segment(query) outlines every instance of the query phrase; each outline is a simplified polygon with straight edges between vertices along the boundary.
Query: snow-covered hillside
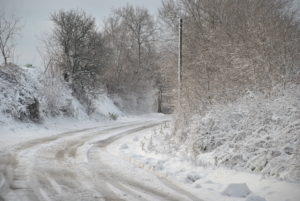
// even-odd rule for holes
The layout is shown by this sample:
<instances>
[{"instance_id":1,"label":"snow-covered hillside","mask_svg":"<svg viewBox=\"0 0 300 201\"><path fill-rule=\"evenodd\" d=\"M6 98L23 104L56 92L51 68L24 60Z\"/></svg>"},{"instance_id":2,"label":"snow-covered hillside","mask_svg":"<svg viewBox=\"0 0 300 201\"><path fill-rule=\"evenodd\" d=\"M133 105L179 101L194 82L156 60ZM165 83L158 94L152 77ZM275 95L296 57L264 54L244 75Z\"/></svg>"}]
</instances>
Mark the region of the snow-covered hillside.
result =
<instances>
[{"instance_id":1,"label":"snow-covered hillside","mask_svg":"<svg viewBox=\"0 0 300 201\"><path fill-rule=\"evenodd\" d=\"M41 123L51 118L55 118L94 119L103 119L116 118L122 114L122 113L105 93L98 95L91 103L95 109L92 114L88 115L86 109L72 94L72 92L68 86L59 79L51 78L47 77L43 70L35 67L30 68L11 65L2 67L0 67L0 127L8 127L10 124L13 128L16 122L20 122L37 123Z\"/></svg>"},{"instance_id":2,"label":"snow-covered hillside","mask_svg":"<svg viewBox=\"0 0 300 201\"><path fill-rule=\"evenodd\" d=\"M264 175L291 181L300 181L300 86L294 86L284 90L275 90L267 98L260 94L256 94L250 93L246 96L228 105L216 105L203 116L194 116L185 126L182 130L178 130L174 136L170 130L155 133L148 139L144 140L146 145L144 147L151 151L187 157L198 166L223 166L240 170L246 170L250 172L261 173Z\"/></svg>"}]
</instances>

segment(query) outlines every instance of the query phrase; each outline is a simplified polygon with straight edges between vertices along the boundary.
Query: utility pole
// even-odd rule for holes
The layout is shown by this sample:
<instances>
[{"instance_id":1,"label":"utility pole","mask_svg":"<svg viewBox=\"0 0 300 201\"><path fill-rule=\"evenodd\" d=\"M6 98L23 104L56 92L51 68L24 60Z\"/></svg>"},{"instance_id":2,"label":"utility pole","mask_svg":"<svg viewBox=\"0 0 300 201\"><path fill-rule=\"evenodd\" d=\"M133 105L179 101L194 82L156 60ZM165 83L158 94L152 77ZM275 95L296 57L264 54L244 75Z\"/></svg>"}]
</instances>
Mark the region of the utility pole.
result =
<instances>
[{"instance_id":1,"label":"utility pole","mask_svg":"<svg viewBox=\"0 0 300 201\"><path fill-rule=\"evenodd\" d=\"M183 22L182 18L179 18L179 42L178 59L178 107L179 105L178 109L180 108L181 104L180 105L181 97L181 90L182 74L182 26Z\"/></svg>"}]
</instances>

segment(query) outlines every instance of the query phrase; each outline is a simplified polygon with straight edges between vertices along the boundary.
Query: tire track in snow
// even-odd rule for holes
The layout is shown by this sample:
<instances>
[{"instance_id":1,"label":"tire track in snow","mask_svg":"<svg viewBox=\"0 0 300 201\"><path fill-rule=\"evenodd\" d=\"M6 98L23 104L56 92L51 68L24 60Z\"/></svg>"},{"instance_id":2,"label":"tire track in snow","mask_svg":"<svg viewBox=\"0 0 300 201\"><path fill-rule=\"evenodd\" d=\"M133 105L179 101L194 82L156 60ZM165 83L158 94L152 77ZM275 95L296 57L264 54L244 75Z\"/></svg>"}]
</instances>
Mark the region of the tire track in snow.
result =
<instances>
[{"instance_id":1,"label":"tire track in snow","mask_svg":"<svg viewBox=\"0 0 300 201\"><path fill-rule=\"evenodd\" d=\"M53 136L28 141L14 146L10 155L9 160L14 161L9 168L5 167L4 170L10 169L11 179L2 176L3 172L0 165L0 200L40 201L73 200L71 201L98 200L151 200L151 198L158 198L154 200L200 200L191 194L180 188L165 178L161 178L156 175L151 175L162 184L157 188L146 183L124 175L101 158L106 155L121 163L125 161L107 152L106 146L123 137L129 134L137 132L159 125L162 122L154 121L149 121L145 122L133 122L111 127L97 127L68 132ZM99 137L104 138L99 141Z\"/></svg>"},{"instance_id":2,"label":"tire track in snow","mask_svg":"<svg viewBox=\"0 0 300 201\"><path fill-rule=\"evenodd\" d=\"M29 166L33 165L29 163L34 163L35 159L29 159L30 152L36 152L39 146L44 146L52 142L77 135L81 135L88 131L102 128L100 131L107 131L120 128L139 124L136 122L132 122L128 123L123 123L117 126L95 127L66 132L59 134L47 137L31 140L17 144L13 146L8 150L2 150L0 157L0 171L2 180L4 183L0 188L0 198L7 194L8 194L8 200L27 200L26 197L31 201L40 200L33 194L41 194L38 192L32 193L31 187L29 187L31 182L28 177L30 170Z\"/></svg>"},{"instance_id":3,"label":"tire track in snow","mask_svg":"<svg viewBox=\"0 0 300 201\"><path fill-rule=\"evenodd\" d=\"M118 179L119 183L126 186L130 186L141 191L147 192L149 194L160 197L162 201L163 200L187 200L183 198L178 198L178 193L176 195L172 195L155 189L142 183L125 177L116 172L108 173L107 175L111 174ZM132 129L128 131L123 132L118 135L110 137L104 140L101 140L95 143L95 146L90 149L97 149L99 150L92 154L95 156L89 156L89 161L93 159L95 161L101 161L101 156L100 158L101 153L105 152L108 154L112 154L107 151L106 147L110 144L119 139L129 134L132 134L149 128L154 127L161 124L162 122L156 123ZM178 192L182 195L194 201L202 201L199 198L179 187L171 182L166 178L158 177L160 176L154 175L160 179L164 185L175 192ZM98 167L102 169L112 169L112 167L105 165L102 160L102 163L98 163ZM112 179L109 177L106 179L112 184L116 184L116 178ZM122 158L113 154L111 156L122 160ZM130 191L126 191L124 192L131 193ZM98 153L98 159L97 155Z\"/></svg>"}]
</instances>

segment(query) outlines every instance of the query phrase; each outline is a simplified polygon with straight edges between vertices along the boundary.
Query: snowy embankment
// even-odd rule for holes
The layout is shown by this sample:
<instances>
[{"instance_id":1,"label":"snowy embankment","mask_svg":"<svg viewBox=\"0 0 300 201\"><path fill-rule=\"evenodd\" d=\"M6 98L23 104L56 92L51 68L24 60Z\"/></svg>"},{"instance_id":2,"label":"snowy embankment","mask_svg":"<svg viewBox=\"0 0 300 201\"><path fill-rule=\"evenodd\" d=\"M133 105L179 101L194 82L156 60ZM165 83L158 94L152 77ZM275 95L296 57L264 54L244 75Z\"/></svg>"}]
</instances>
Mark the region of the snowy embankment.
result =
<instances>
[{"instance_id":1,"label":"snowy embankment","mask_svg":"<svg viewBox=\"0 0 300 201\"><path fill-rule=\"evenodd\" d=\"M108 152L128 161L137 167L142 168L160 178L167 179L172 183L206 201L298 201L300 197L300 191L299 193L300 184L276 179L277 178L263 177L258 174L241 171L233 170L223 167L218 167L206 165L198 165L194 163L181 152L167 153L170 150L164 144L166 151L163 153L156 151L157 142L155 142L153 135L163 135L166 130L171 130L170 123L165 123L154 130L150 129L146 132L138 132L127 136L118 140L107 148Z\"/></svg>"},{"instance_id":2,"label":"snowy embankment","mask_svg":"<svg viewBox=\"0 0 300 201\"><path fill-rule=\"evenodd\" d=\"M138 166L146 169L161 177L166 177L174 180L191 192L195 193L205 200L265 201L298 201L300 197L300 161L299 157L300 139L300 86L294 86L284 90L275 90L267 98L262 95L250 93L246 96L229 105L221 105L215 106L203 116L193 116L181 133L186 133L186 139L179 134L173 135L173 126L170 122L153 131L151 130L147 133L138 133L127 137L117 142L109 148L111 153L115 153L127 159Z\"/></svg>"},{"instance_id":3,"label":"snowy embankment","mask_svg":"<svg viewBox=\"0 0 300 201\"><path fill-rule=\"evenodd\" d=\"M47 133L47 129L55 131L57 126L59 131L69 128L70 129L75 128L83 126L82 121L86 122L87 125L91 125L99 120L104 121L118 118L124 114L116 107L111 99L104 93L93 99L91 103L95 109L92 114L87 115L87 109L73 96L70 88L62 81L58 79L48 77L41 69L35 68L28 68L11 65L9 66L0 66L0 134L9 133L15 133L19 131L25 132L36 131L36 133Z\"/></svg>"},{"instance_id":4,"label":"snowy embankment","mask_svg":"<svg viewBox=\"0 0 300 201\"><path fill-rule=\"evenodd\" d=\"M204 166L227 167L238 170L245 170L249 172L259 173L265 176L290 181L300 182L300 86L294 86L284 90L274 90L272 94L267 98L259 94L250 94L228 105L219 105L215 106L203 116L194 116L177 135L172 135L170 130L162 133L154 133L149 140L153 151L186 157L198 166Z\"/></svg>"}]
</instances>

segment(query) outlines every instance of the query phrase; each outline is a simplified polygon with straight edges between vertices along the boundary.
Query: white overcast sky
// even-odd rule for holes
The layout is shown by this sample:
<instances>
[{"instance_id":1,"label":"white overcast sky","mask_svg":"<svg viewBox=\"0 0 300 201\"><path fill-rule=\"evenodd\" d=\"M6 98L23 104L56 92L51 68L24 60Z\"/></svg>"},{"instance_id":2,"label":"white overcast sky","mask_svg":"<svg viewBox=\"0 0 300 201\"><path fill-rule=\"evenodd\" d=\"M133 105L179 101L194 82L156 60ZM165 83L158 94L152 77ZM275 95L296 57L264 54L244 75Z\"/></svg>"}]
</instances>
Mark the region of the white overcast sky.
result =
<instances>
[{"instance_id":1,"label":"white overcast sky","mask_svg":"<svg viewBox=\"0 0 300 201\"><path fill-rule=\"evenodd\" d=\"M38 66L42 64L40 56L36 48L41 48L42 44L41 40L46 34L50 32L52 24L49 20L49 15L52 13L61 9L82 9L95 18L98 26L101 27L103 24L103 19L109 16L112 8L117 8L129 4L141 6L148 9L153 14L157 14L157 10L161 5L161 0L0 0L0 11L4 12L7 14L13 14L22 19L22 28L20 36L17 40L16 52L14 58L14 62L20 65L33 64ZM0 63L2 63L1 59Z\"/></svg>"},{"instance_id":2,"label":"white overcast sky","mask_svg":"<svg viewBox=\"0 0 300 201\"><path fill-rule=\"evenodd\" d=\"M99 27L101 27L103 21L110 13L112 8L116 8L127 5L127 3L144 7L148 9L152 14L156 14L158 9L161 5L161 0L0 0L0 11L3 11L7 14L13 14L21 18L23 27L20 36L17 40L16 53L15 52L14 62L21 65L32 64L38 66L42 64L40 56L36 48L41 48L42 44L41 39L48 33L49 35L52 25L49 19L49 15L52 13L61 9L82 9L95 18ZM297 8L300 8L300 0L295 0ZM0 63L2 63L1 59Z\"/></svg>"}]
</instances>

